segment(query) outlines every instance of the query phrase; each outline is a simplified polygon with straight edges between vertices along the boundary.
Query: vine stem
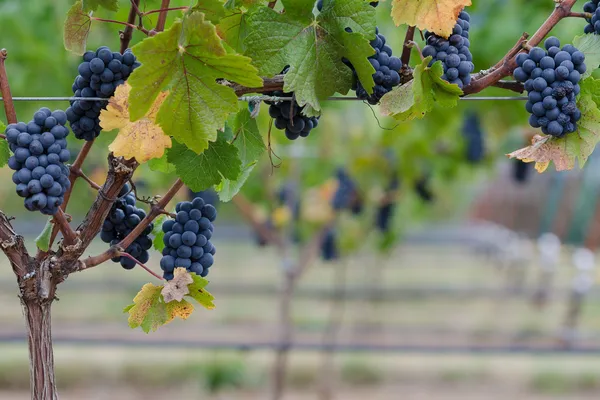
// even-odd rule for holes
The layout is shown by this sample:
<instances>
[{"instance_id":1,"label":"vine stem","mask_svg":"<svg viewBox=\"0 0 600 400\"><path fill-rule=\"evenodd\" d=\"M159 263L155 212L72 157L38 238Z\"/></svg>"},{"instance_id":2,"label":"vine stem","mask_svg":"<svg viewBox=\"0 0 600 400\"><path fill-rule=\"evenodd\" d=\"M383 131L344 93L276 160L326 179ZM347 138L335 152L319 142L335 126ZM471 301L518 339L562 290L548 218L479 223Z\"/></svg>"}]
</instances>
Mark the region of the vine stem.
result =
<instances>
[{"instance_id":1,"label":"vine stem","mask_svg":"<svg viewBox=\"0 0 600 400\"><path fill-rule=\"evenodd\" d=\"M0 91L2 95L4 103L5 112L8 124L17 123L17 118L11 93L7 75L5 66L5 62L8 55L7 49L0 49Z\"/></svg>"},{"instance_id":2,"label":"vine stem","mask_svg":"<svg viewBox=\"0 0 600 400\"><path fill-rule=\"evenodd\" d=\"M146 34L147 35L149 35L149 30L141 26L136 25L125 22L120 21L101 18L95 17L90 17L91 21L92 20L103 22L112 23L123 25L125 25L127 28L136 29Z\"/></svg>"},{"instance_id":3,"label":"vine stem","mask_svg":"<svg viewBox=\"0 0 600 400\"><path fill-rule=\"evenodd\" d=\"M495 84L503 78L510 75L516 67L516 56L520 51L523 42L519 41L518 51L513 47L496 65L484 74L476 74L479 76L463 89L465 95L479 92L486 88ZM551 14L535 33L526 43L531 46L537 46L543 39L556 25L562 19L570 16L572 7L577 0L562 0L555 8Z\"/></svg>"},{"instance_id":4,"label":"vine stem","mask_svg":"<svg viewBox=\"0 0 600 400\"><path fill-rule=\"evenodd\" d=\"M587 19L591 19L593 15L592 13L580 12L569 12L567 16L566 14L567 17L583 18Z\"/></svg>"},{"instance_id":5,"label":"vine stem","mask_svg":"<svg viewBox=\"0 0 600 400\"><path fill-rule=\"evenodd\" d=\"M132 37L133 31L132 25L134 26L136 16L138 15L139 8L139 4L140 0L131 0L131 6L130 11L128 16L127 25L124 30L120 35L121 45L120 51L122 55L128 47Z\"/></svg>"},{"instance_id":6,"label":"vine stem","mask_svg":"<svg viewBox=\"0 0 600 400\"><path fill-rule=\"evenodd\" d=\"M176 7L164 8L152 10L147 11L142 13L142 16L146 16L155 13L161 13L171 11L184 10L188 10L189 8L190 7L183 6L181 7Z\"/></svg>"},{"instance_id":7,"label":"vine stem","mask_svg":"<svg viewBox=\"0 0 600 400\"><path fill-rule=\"evenodd\" d=\"M76 181L79 176L78 172L83 174L81 168L93 145L95 140L90 141L86 141L74 162L70 167L70 172L69 177L70 183L70 188L65 192L63 204L61 206L61 210L66 211L74 186ZM58 233L59 227L55 224L52 231L51 236L49 243L49 248L51 248ZM36 259L40 260L46 253L40 250L37 255Z\"/></svg>"},{"instance_id":8,"label":"vine stem","mask_svg":"<svg viewBox=\"0 0 600 400\"><path fill-rule=\"evenodd\" d=\"M75 243L77 239L77 233L72 229L67 220L66 214L64 212L60 207L57 213L53 216L53 220L56 222L55 226L60 230L64 237L65 245L70 245Z\"/></svg>"},{"instance_id":9,"label":"vine stem","mask_svg":"<svg viewBox=\"0 0 600 400\"><path fill-rule=\"evenodd\" d=\"M127 252L121 252L120 251L119 256L125 257L133 261L149 273L155 277L160 280L164 280L164 278L154 272L153 271Z\"/></svg>"},{"instance_id":10,"label":"vine stem","mask_svg":"<svg viewBox=\"0 0 600 400\"><path fill-rule=\"evenodd\" d=\"M408 66L410 59L412 47L408 45L413 41L414 37L415 30L415 26L409 26L407 30L405 38L403 44L403 49L401 57L402 67Z\"/></svg>"},{"instance_id":11,"label":"vine stem","mask_svg":"<svg viewBox=\"0 0 600 400\"><path fill-rule=\"evenodd\" d=\"M170 0L162 0L161 3L159 14L156 25L155 30L157 32L161 32L164 30L168 13L169 10Z\"/></svg>"}]
</instances>

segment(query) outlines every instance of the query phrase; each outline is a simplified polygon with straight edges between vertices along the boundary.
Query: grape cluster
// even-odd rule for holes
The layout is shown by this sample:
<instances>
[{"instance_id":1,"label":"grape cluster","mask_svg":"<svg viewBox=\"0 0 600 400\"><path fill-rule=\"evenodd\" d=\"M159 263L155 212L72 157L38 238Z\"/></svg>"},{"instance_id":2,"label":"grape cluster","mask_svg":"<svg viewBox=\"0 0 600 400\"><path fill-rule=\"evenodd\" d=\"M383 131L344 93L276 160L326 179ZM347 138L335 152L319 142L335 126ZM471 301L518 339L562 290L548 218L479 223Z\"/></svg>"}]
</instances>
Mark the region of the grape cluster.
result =
<instances>
[{"instance_id":1,"label":"grape cluster","mask_svg":"<svg viewBox=\"0 0 600 400\"><path fill-rule=\"evenodd\" d=\"M173 279L175 268L182 267L198 275L204 277L209 273L209 269L214 263L215 246L210 242L214 229L212 222L216 219L217 212L214 206L205 203L201 198L197 197L191 202L181 202L177 204L176 209L177 214L175 220L170 219L163 223L162 229L165 234L163 239L165 246L160 264L164 272L163 277L167 280Z\"/></svg>"},{"instance_id":2,"label":"grape cluster","mask_svg":"<svg viewBox=\"0 0 600 400\"><path fill-rule=\"evenodd\" d=\"M527 53L520 53L516 59L518 67L514 71L515 79L524 83L524 87L528 92L527 111L532 114L529 119L530 125L535 128L541 127L542 132L556 137L560 137L577 129L576 123L581 117L581 113L576 105L575 98L580 92L579 82L582 74L586 71L585 58L584 54L571 45L565 45L561 50L559 40L555 37L549 37L544 44L546 50L539 47L534 47Z\"/></svg>"},{"instance_id":3,"label":"grape cluster","mask_svg":"<svg viewBox=\"0 0 600 400\"><path fill-rule=\"evenodd\" d=\"M103 224L100 236L102 241L111 245L115 245L131 233L146 216L146 212L142 209L137 208L135 195L131 190L130 186L126 184L119 193L119 198L116 200ZM152 241L149 236L154 226L151 222L125 251L140 262L145 264L149 259L149 255L148 251L152 246ZM136 264L131 258L122 257L112 258L112 262L120 262L121 266L128 270L133 269Z\"/></svg>"},{"instance_id":4,"label":"grape cluster","mask_svg":"<svg viewBox=\"0 0 600 400\"><path fill-rule=\"evenodd\" d=\"M473 113L465 118L463 126L463 136L466 142L465 156L468 162L473 163L477 163L483 160L485 154L485 150L483 132L481 128L480 120L477 114Z\"/></svg>"},{"instance_id":5,"label":"grape cluster","mask_svg":"<svg viewBox=\"0 0 600 400\"><path fill-rule=\"evenodd\" d=\"M377 211L376 218L376 225L378 229L382 232L388 232L390 228L390 223L393 217L396 207L396 202L393 200L394 194L400 187L400 181L397 175L398 174L394 174L386 190L386 198L382 205L380 205Z\"/></svg>"},{"instance_id":6,"label":"grape cluster","mask_svg":"<svg viewBox=\"0 0 600 400\"><path fill-rule=\"evenodd\" d=\"M591 18L586 18L587 24L584 29L584 33L589 34L591 33L600 34L600 8L599 6L600 0L590 0L584 4L583 11L589 13L593 14Z\"/></svg>"},{"instance_id":7,"label":"grape cluster","mask_svg":"<svg viewBox=\"0 0 600 400\"><path fill-rule=\"evenodd\" d=\"M471 79L471 73L474 69L474 65L472 61L472 56L469 49L470 44L469 40L470 16L464 9L459 15L450 37L446 39L430 32L425 33L427 44L423 49L422 53L424 57L433 56L430 66L437 61L441 61L443 66L444 73L441 78L451 83L458 85L461 89L470 83Z\"/></svg>"},{"instance_id":8,"label":"grape cluster","mask_svg":"<svg viewBox=\"0 0 600 400\"><path fill-rule=\"evenodd\" d=\"M357 97L361 99L366 100L373 105L379 103L380 99L394 87L400 84L400 77L399 72L402 66L402 62L399 58L392 55L392 49L386 43L386 39L384 35L380 34L377 27L375 39L371 40L370 45L375 50L375 54L369 57L368 60L374 68L375 72L372 76L375 83L373 89L373 93L369 95L358 79L356 72L352 66L345 60L343 61L353 69L354 75L354 81L353 88L356 92Z\"/></svg>"},{"instance_id":9,"label":"grape cluster","mask_svg":"<svg viewBox=\"0 0 600 400\"><path fill-rule=\"evenodd\" d=\"M274 124L277 129L284 130L286 137L290 140L295 140L299 137L307 137L313 128L318 127L319 117L309 117L302 114L303 107L301 107L294 99L293 101L283 101L279 102L265 101L269 105L269 114L274 120ZM294 93L287 93L280 91L265 93L270 96L283 97L292 97Z\"/></svg>"},{"instance_id":10,"label":"grape cluster","mask_svg":"<svg viewBox=\"0 0 600 400\"><path fill-rule=\"evenodd\" d=\"M67 119L65 112L61 110L51 111L44 107L36 112L32 121L26 124L22 122L15 124L9 124L5 132L10 149L15 154L9 158L8 165L14 171L12 179L16 185L16 191L19 196L25 198L24 203L26 209L30 211L39 211L47 215L54 215L64 200L64 193L70 188L69 169L64 163L69 161L70 153L67 147L66 137L70 130L65 126Z\"/></svg>"},{"instance_id":11,"label":"grape cluster","mask_svg":"<svg viewBox=\"0 0 600 400\"><path fill-rule=\"evenodd\" d=\"M337 259L339 256L339 252L337 244L337 233L333 227L325 232L325 235L321 244L321 256L324 261L331 261Z\"/></svg>"},{"instance_id":12,"label":"grape cluster","mask_svg":"<svg viewBox=\"0 0 600 400\"><path fill-rule=\"evenodd\" d=\"M72 89L75 97L94 98L92 97L109 98L113 96L117 86L125 82L134 69L141 65L129 49L123 54L116 52L111 52L107 46L101 46L96 52L88 51L83 55L83 61L78 68L79 74L72 85ZM66 111L72 130L77 138L90 141L97 137L101 130L99 118L101 110L107 106L108 102L103 101L74 100L70 102L71 106Z\"/></svg>"},{"instance_id":13,"label":"grape cluster","mask_svg":"<svg viewBox=\"0 0 600 400\"><path fill-rule=\"evenodd\" d=\"M336 178L339 183L331 201L332 209L339 211L345 209L350 209L353 214L360 214L363 206L358 189L355 183L344 168L339 168L336 173Z\"/></svg>"}]
</instances>

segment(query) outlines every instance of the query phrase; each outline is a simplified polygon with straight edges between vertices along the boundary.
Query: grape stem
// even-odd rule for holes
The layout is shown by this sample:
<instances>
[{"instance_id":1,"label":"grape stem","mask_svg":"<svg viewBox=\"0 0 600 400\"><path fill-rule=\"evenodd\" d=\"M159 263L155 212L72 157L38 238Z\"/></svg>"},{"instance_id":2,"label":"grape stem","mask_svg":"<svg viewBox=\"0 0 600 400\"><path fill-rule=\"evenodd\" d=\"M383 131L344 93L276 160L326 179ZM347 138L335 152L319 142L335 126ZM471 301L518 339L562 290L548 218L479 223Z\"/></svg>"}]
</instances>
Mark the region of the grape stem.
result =
<instances>
[{"instance_id":1,"label":"grape stem","mask_svg":"<svg viewBox=\"0 0 600 400\"><path fill-rule=\"evenodd\" d=\"M402 68L409 68L409 64L411 53L412 48L409 44L414 41L415 26L409 26L407 30L405 38L403 44L403 50L401 56Z\"/></svg>"},{"instance_id":2,"label":"grape stem","mask_svg":"<svg viewBox=\"0 0 600 400\"><path fill-rule=\"evenodd\" d=\"M176 7L164 8L146 11L141 13L142 16L146 16L155 13L166 12L170 11L183 10L187 10L190 8L186 6L182 6L180 7Z\"/></svg>"},{"instance_id":3,"label":"grape stem","mask_svg":"<svg viewBox=\"0 0 600 400\"><path fill-rule=\"evenodd\" d=\"M159 14L156 25L155 30L156 32L160 32L164 31L165 26L168 13L169 9L170 0L162 0L161 3Z\"/></svg>"},{"instance_id":4,"label":"grape stem","mask_svg":"<svg viewBox=\"0 0 600 400\"><path fill-rule=\"evenodd\" d=\"M573 17L578 18L591 19L593 15L592 13L580 12L569 12L568 15L565 16L569 17Z\"/></svg>"},{"instance_id":5,"label":"grape stem","mask_svg":"<svg viewBox=\"0 0 600 400\"><path fill-rule=\"evenodd\" d=\"M521 50L522 40L520 40L494 67L489 69L485 74L476 74L476 78L472 80L473 81L462 90L465 95L477 93L488 87L492 86L503 78L512 74L512 73L517 66L516 61L516 56ZM557 4L553 11L543 24L539 28L527 43L531 46L537 46L562 19L570 16L572 7L576 2L576 0L563 0ZM521 37L522 39L526 34Z\"/></svg>"},{"instance_id":6,"label":"grape stem","mask_svg":"<svg viewBox=\"0 0 600 400\"><path fill-rule=\"evenodd\" d=\"M136 29L142 32L147 35L149 35L149 30L140 25L131 24L129 23L120 21L101 18L95 17L90 17L91 21L92 20L103 22L112 23L123 25L125 25L127 28Z\"/></svg>"},{"instance_id":7,"label":"grape stem","mask_svg":"<svg viewBox=\"0 0 600 400\"><path fill-rule=\"evenodd\" d=\"M0 91L3 98L6 117L9 124L18 123L17 118L11 93L7 75L5 66L5 62L8 55L7 49L0 49Z\"/></svg>"},{"instance_id":8,"label":"grape stem","mask_svg":"<svg viewBox=\"0 0 600 400\"><path fill-rule=\"evenodd\" d=\"M139 4L140 0L131 0L131 6L126 26L124 30L120 34L120 38L121 44L120 51L122 55L128 47L132 37L134 27L135 19L138 14L139 10Z\"/></svg>"},{"instance_id":9,"label":"grape stem","mask_svg":"<svg viewBox=\"0 0 600 400\"><path fill-rule=\"evenodd\" d=\"M92 189L96 190L100 190L101 186L96 183L85 174L81 169L75 170L71 169L71 174L74 174L76 177L81 178L89 184Z\"/></svg>"},{"instance_id":10,"label":"grape stem","mask_svg":"<svg viewBox=\"0 0 600 400\"><path fill-rule=\"evenodd\" d=\"M6 136L4 134L0 134L0 138L6 140Z\"/></svg>"},{"instance_id":11,"label":"grape stem","mask_svg":"<svg viewBox=\"0 0 600 400\"><path fill-rule=\"evenodd\" d=\"M119 251L118 256L125 257L133 261L153 276L160 280L164 280L164 278L154 272L149 268L139 261L134 257L128 253L126 252L120 252Z\"/></svg>"},{"instance_id":12,"label":"grape stem","mask_svg":"<svg viewBox=\"0 0 600 400\"><path fill-rule=\"evenodd\" d=\"M64 239L64 244L68 246L74 244L77 240L77 236L76 232L72 229L67 220L66 214L64 212L60 207L57 212L53 217L55 224L63 235Z\"/></svg>"}]
</instances>

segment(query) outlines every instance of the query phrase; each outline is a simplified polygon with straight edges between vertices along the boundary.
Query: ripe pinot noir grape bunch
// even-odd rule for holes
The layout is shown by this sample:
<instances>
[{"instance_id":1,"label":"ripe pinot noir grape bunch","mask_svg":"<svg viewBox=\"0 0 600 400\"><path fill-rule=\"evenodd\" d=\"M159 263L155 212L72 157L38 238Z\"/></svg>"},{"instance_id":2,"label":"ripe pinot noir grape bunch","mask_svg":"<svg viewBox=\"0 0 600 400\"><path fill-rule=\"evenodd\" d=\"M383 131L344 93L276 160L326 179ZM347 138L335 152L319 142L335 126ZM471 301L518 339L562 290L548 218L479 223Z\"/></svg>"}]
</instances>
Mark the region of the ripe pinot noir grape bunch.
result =
<instances>
[{"instance_id":1,"label":"ripe pinot noir grape bunch","mask_svg":"<svg viewBox=\"0 0 600 400\"><path fill-rule=\"evenodd\" d=\"M516 59L518 67L513 73L516 80L524 82L524 86L528 93L528 100L525 107L531 115L529 119L530 125L535 128L541 128L542 132L556 137L560 137L577 130L576 122L581 118L581 113L576 104L575 100L580 91L579 82L582 74L586 71L585 58L584 54L572 45L566 45L561 49L559 40L555 37L550 37L544 42L545 50L539 47L534 47L527 53L520 53Z\"/></svg>"},{"instance_id":2,"label":"ripe pinot noir grape bunch","mask_svg":"<svg viewBox=\"0 0 600 400\"><path fill-rule=\"evenodd\" d=\"M335 260L339 258L339 253L337 241L337 233L335 228L330 228L325 234L322 241L321 246L321 256L324 261L331 261Z\"/></svg>"},{"instance_id":3,"label":"ripe pinot noir grape bunch","mask_svg":"<svg viewBox=\"0 0 600 400\"><path fill-rule=\"evenodd\" d=\"M8 165L14 172L12 179L16 185L16 191L19 196L25 198L24 203L26 209L30 211L39 211L47 215L54 215L64 200L64 194L70 188L69 169L65 164L70 158L70 153L67 147L66 135L70 132L65 125L68 119L64 111L58 110L53 112L44 107L36 112L32 121L28 123L21 122L8 125L5 132L10 149L14 154L9 158Z\"/></svg>"},{"instance_id":4,"label":"ripe pinot noir grape bunch","mask_svg":"<svg viewBox=\"0 0 600 400\"><path fill-rule=\"evenodd\" d=\"M589 34L591 33L600 34L600 8L599 6L600 0L590 0L584 4L583 11L592 14L592 18L586 18L587 24L584 29L584 33Z\"/></svg>"},{"instance_id":5,"label":"ripe pinot noir grape bunch","mask_svg":"<svg viewBox=\"0 0 600 400\"><path fill-rule=\"evenodd\" d=\"M92 97L109 98L113 96L117 87L127 79L134 69L141 65L137 60L129 48L124 54L113 52L106 46L102 46L96 51L87 51L83 56L83 61L78 68L79 74L72 85L72 89L75 97ZM66 112L72 129L77 138L90 141L97 137L101 130L99 116L102 109L106 108L108 101L73 100Z\"/></svg>"},{"instance_id":6,"label":"ripe pinot noir grape bunch","mask_svg":"<svg viewBox=\"0 0 600 400\"><path fill-rule=\"evenodd\" d=\"M146 212L142 209L136 207L136 200L135 195L127 183L122 189L117 200L116 200L103 224L100 236L102 241L115 245L131 233L146 216ZM125 251L142 263L146 263L149 259L149 255L148 251L152 246L152 241L149 236L153 230L154 224L151 222ZM121 266L128 270L133 269L137 263L126 257L118 257L111 260L114 262L120 262Z\"/></svg>"},{"instance_id":7,"label":"ripe pinot noir grape bunch","mask_svg":"<svg viewBox=\"0 0 600 400\"><path fill-rule=\"evenodd\" d=\"M175 268L181 267L203 277L208 275L210 267L214 264L215 246L210 242L214 229L213 223L218 215L214 206L205 203L202 198L197 197L191 202L184 201L177 204L176 209L177 214L175 220L171 219L167 220L163 223L162 229L165 234L163 239L165 246L160 264L164 273L163 277L167 280L173 279Z\"/></svg>"},{"instance_id":8,"label":"ripe pinot noir grape bunch","mask_svg":"<svg viewBox=\"0 0 600 400\"><path fill-rule=\"evenodd\" d=\"M474 69L474 65L472 61L472 56L469 49L470 43L469 39L470 17L468 13L463 10L459 15L452 34L446 39L430 32L425 33L427 44L423 49L422 53L424 57L433 56L430 66L437 61L441 61L443 66L444 73L441 78L451 83L458 85L461 89L470 83L471 79L471 73Z\"/></svg>"},{"instance_id":9,"label":"ripe pinot noir grape bunch","mask_svg":"<svg viewBox=\"0 0 600 400\"><path fill-rule=\"evenodd\" d=\"M337 189L334 193L331 203L332 208L337 211L340 211L344 209L350 209L353 214L360 214L362 211L362 201L357 186L344 168L339 168L336 173L336 177L338 184Z\"/></svg>"},{"instance_id":10,"label":"ripe pinot noir grape bunch","mask_svg":"<svg viewBox=\"0 0 600 400\"><path fill-rule=\"evenodd\" d=\"M389 232L390 228L390 224L393 218L396 207L396 193L399 189L400 185L400 180L397 174L394 174L386 189L385 196L381 205L378 207L376 217L376 226L380 232Z\"/></svg>"},{"instance_id":11,"label":"ripe pinot noir grape bunch","mask_svg":"<svg viewBox=\"0 0 600 400\"><path fill-rule=\"evenodd\" d=\"M291 101L287 100L275 103L271 101L265 101L269 106L269 114L274 120L274 125L277 129L284 130L286 137L290 140L295 140L300 137L306 137L310 134L311 130L317 127L319 122L319 117L309 117L302 114L303 107L300 107L296 100ZM294 93L286 93L282 91L274 91L265 94L270 96L283 97L292 97Z\"/></svg>"}]
</instances>

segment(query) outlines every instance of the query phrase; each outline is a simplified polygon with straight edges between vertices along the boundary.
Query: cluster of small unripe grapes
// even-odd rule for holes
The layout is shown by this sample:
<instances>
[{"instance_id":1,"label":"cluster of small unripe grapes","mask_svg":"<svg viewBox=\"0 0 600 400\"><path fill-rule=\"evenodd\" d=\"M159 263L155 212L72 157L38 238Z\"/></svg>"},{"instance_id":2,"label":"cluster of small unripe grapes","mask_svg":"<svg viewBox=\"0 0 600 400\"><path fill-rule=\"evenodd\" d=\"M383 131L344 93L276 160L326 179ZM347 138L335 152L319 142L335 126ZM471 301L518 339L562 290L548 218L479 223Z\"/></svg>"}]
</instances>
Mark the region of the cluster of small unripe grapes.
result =
<instances>
[{"instance_id":1,"label":"cluster of small unripe grapes","mask_svg":"<svg viewBox=\"0 0 600 400\"><path fill-rule=\"evenodd\" d=\"M176 207L176 218L165 221L161 227L165 234L163 239L165 246L160 264L164 273L163 277L167 280L173 279L175 268L185 267L188 271L204 277L209 273L209 269L214 263L215 246L210 242L214 229L213 223L217 216L217 212L214 206L205 203L202 198L197 197L191 202L186 201L178 203Z\"/></svg>"},{"instance_id":2,"label":"cluster of small unripe grapes","mask_svg":"<svg viewBox=\"0 0 600 400\"><path fill-rule=\"evenodd\" d=\"M590 0L584 4L583 11L589 13L593 14L591 18L586 18L587 24L584 29L584 33L589 34L591 33L600 34L600 8L599 6L600 0Z\"/></svg>"},{"instance_id":3,"label":"cluster of small unripe grapes","mask_svg":"<svg viewBox=\"0 0 600 400\"><path fill-rule=\"evenodd\" d=\"M400 77L399 72L402 66L402 62L399 58L392 55L392 49L386 43L386 39L384 35L380 34L378 28L376 28L376 37L370 43L371 47L375 50L375 54L369 57L368 60L374 68L376 72L372 75L375 83L373 89L373 93L369 95L358 79L356 73L353 68L354 76L354 84L353 88L356 92L357 97L361 99L366 100L373 105L377 104L385 94L389 92L394 87L400 84Z\"/></svg>"},{"instance_id":4,"label":"cluster of small unripe grapes","mask_svg":"<svg viewBox=\"0 0 600 400\"><path fill-rule=\"evenodd\" d=\"M136 207L136 200L135 195L131 190L130 186L126 184L119 193L119 197L113 205L103 224L100 236L101 240L112 245L116 245L133 231L146 216L146 212L142 209ZM145 264L149 259L149 255L148 251L152 246L152 241L149 236L155 226L151 222L125 251L140 262ZM135 267L136 263L132 259L123 256L112 259L113 262L120 262L122 267L129 270Z\"/></svg>"},{"instance_id":5,"label":"cluster of small unripe grapes","mask_svg":"<svg viewBox=\"0 0 600 400\"><path fill-rule=\"evenodd\" d=\"M474 65L472 62L472 56L469 49L470 44L469 40L470 18L469 14L463 10L459 15L450 37L446 39L430 32L425 33L427 44L423 49L422 53L424 57L433 56L430 66L437 61L441 61L443 66L444 73L441 78L453 84L458 85L461 89L470 83L471 79L471 73L474 69Z\"/></svg>"},{"instance_id":6,"label":"cluster of small unripe grapes","mask_svg":"<svg viewBox=\"0 0 600 400\"><path fill-rule=\"evenodd\" d=\"M109 98L113 96L117 87L125 82L134 69L141 65L129 49L123 54L116 52L111 52L108 47L102 46L96 51L87 51L83 56L83 61L78 68L79 74L72 85L72 89L75 97L98 98ZM73 131L77 138L90 141L97 137L101 130L99 118L101 110L107 106L107 101L72 100L66 112Z\"/></svg>"},{"instance_id":7,"label":"cluster of small unripe grapes","mask_svg":"<svg viewBox=\"0 0 600 400\"><path fill-rule=\"evenodd\" d=\"M284 130L287 138L291 140L295 140L299 137L307 137L312 129L318 127L319 117L309 117L302 114L303 107L300 107L298 103L294 100L288 100L279 102L265 101L269 105L269 114L274 120L274 124L277 129ZM264 94L279 97L292 97L294 93L286 93L282 91L275 91Z\"/></svg>"},{"instance_id":8,"label":"cluster of small unripe grapes","mask_svg":"<svg viewBox=\"0 0 600 400\"><path fill-rule=\"evenodd\" d=\"M541 127L542 132L556 137L560 137L577 129L576 123L581 117L581 112L577 107L575 99L580 91L579 82L582 74L586 71L585 58L584 54L571 45L565 45L561 50L559 40L555 37L550 37L544 42L545 50L539 47L534 47L528 53L520 53L516 59L518 67L514 72L515 79L523 83L529 98L526 104L526 109L531 115L529 119L530 125L535 128Z\"/></svg>"},{"instance_id":9,"label":"cluster of small unripe grapes","mask_svg":"<svg viewBox=\"0 0 600 400\"><path fill-rule=\"evenodd\" d=\"M39 211L47 215L54 215L64 200L64 193L70 188L69 169L64 163L69 161L70 153L67 147L66 137L70 130L65 126L67 119L65 112L61 110L51 111L47 108L42 108L34 114L33 120L28 123L21 122L8 125L5 132L10 149L14 154L9 158L8 165L14 171L12 179L16 185L16 191L19 196L25 198L24 203L26 209L30 211Z\"/></svg>"}]
</instances>

